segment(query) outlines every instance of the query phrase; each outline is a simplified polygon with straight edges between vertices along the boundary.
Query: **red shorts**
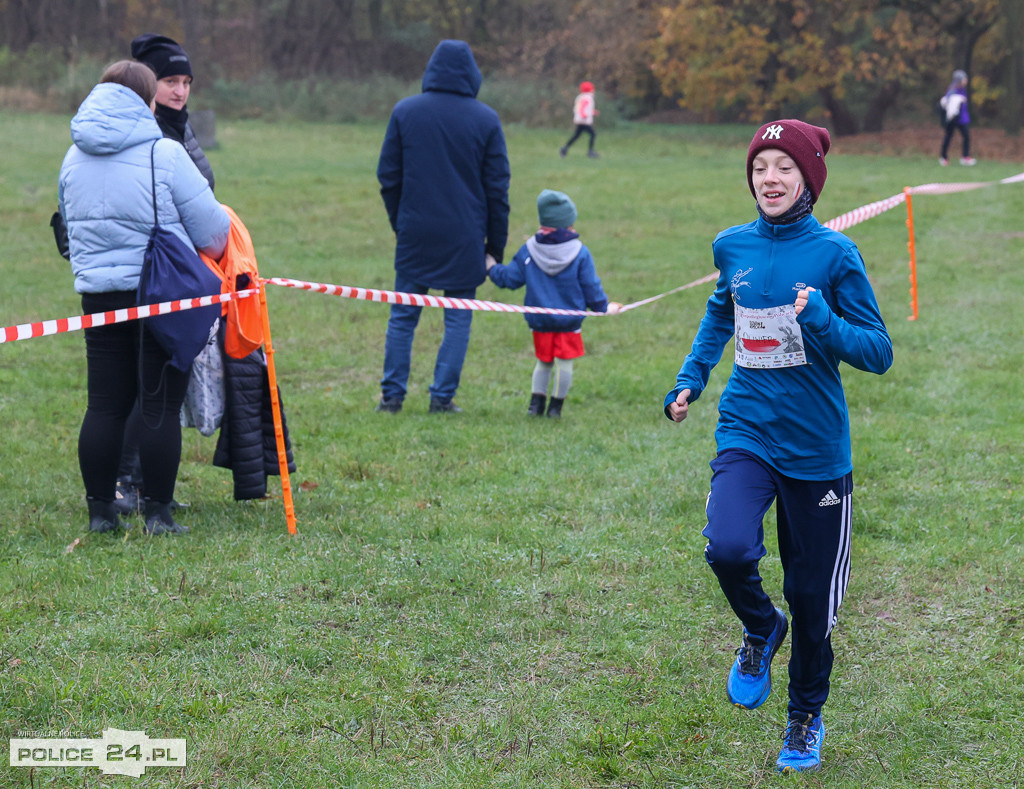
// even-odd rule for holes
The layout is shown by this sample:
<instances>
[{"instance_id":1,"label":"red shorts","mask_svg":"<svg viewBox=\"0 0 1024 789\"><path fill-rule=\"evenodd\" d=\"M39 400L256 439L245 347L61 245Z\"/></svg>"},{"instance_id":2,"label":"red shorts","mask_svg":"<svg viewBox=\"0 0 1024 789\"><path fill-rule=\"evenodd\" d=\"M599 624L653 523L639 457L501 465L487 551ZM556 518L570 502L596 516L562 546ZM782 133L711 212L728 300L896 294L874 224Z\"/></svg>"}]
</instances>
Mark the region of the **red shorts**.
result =
<instances>
[{"instance_id":1,"label":"red shorts","mask_svg":"<svg viewBox=\"0 0 1024 789\"><path fill-rule=\"evenodd\" d=\"M545 363L552 363L555 358L568 360L583 356L585 352L581 332L540 332L534 331L533 335L535 354L538 359Z\"/></svg>"}]
</instances>

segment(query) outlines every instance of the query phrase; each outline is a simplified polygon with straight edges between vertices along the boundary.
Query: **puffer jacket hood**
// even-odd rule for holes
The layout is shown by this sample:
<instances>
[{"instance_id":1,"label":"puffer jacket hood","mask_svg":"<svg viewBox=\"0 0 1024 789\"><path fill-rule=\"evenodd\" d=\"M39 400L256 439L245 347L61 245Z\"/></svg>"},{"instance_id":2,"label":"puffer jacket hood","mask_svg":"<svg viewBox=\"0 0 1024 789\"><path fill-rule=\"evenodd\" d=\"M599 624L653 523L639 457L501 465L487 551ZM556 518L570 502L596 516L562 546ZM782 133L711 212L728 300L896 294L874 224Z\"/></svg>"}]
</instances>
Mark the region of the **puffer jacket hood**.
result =
<instances>
[{"instance_id":1,"label":"puffer jacket hood","mask_svg":"<svg viewBox=\"0 0 1024 789\"><path fill-rule=\"evenodd\" d=\"M469 45L463 41L446 39L440 42L434 51L427 65L422 81L422 92L437 91L470 96L475 98L482 84L482 74L477 65Z\"/></svg>"},{"instance_id":2,"label":"puffer jacket hood","mask_svg":"<svg viewBox=\"0 0 1024 789\"><path fill-rule=\"evenodd\" d=\"M151 110L135 92L122 85L111 83L97 84L80 106L71 123L71 137L74 144L83 152L93 155L107 155L121 151L147 141L160 139L163 135Z\"/></svg>"},{"instance_id":3,"label":"puffer jacket hood","mask_svg":"<svg viewBox=\"0 0 1024 789\"><path fill-rule=\"evenodd\" d=\"M108 83L95 86L71 122L72 145L65 156L58 180L58 204L68 232L71 267L77 293L99 293L136 290L154 219L154 202L160 226L216 259L223 252L231 222L217 201L209 185L180 144L164 137L151 110L138 95L124 86Z\"/></svg>"}]
</instances>

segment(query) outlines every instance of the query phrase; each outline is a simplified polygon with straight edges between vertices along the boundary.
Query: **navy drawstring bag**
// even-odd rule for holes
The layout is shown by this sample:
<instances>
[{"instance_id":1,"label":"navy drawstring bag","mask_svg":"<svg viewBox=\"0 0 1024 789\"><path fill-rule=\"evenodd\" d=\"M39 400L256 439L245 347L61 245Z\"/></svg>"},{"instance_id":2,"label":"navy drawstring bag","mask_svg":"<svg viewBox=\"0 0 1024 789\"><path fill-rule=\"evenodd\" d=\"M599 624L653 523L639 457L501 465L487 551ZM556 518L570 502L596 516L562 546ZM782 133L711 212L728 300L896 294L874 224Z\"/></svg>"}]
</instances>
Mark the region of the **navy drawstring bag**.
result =
<instances>
[{"instance_id":1,"label":"navy drawstring bag","mask_svg":"<svg viewBox=\"0 0 1024 789\"><path fill-rule=\"evenodd\" d=\"M222 280L199 256L192 245L184 243L177 235L159 226L155 192L154 143L151 153L152 191L154 223L147 245L137 295L139 306L219 294ZM220 303L146 318L145 325L170 357L170 364L182 372L188 371L197 355L206 346L212 329L222 310Z\"/></svg>"}]
</instances>

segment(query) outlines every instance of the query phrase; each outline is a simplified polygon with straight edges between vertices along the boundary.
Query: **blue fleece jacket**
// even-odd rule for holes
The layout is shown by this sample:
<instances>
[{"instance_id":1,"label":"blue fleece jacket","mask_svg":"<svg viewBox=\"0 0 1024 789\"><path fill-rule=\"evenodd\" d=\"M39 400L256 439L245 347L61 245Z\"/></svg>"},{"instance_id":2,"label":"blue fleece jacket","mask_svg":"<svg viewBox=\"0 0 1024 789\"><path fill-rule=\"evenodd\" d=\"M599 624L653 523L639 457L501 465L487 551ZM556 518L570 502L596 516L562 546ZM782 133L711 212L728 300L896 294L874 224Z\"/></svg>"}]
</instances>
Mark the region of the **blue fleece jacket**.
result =
<instances>
[{"instance_id":1,"label":"blue fleece jacket","mask_svg":"<svg viewBox=\"0 0 1024 789\"><path fill-rule=\"evenodd\" d=\"M892 347L858 248L848 237L822 226L812 214L791 225L772 225L761 219L722 231L713 243L714 262L720 274L689 353L677 376L675 388L665 397L665 411L681 390L690 388L689 403L698 399L735 330L737 308L756 311L793 304L799 289L814 287L806 306L795 319L801 330L806 363L774 368L748 367L735 363L720 401L716 439L719 452L732 447L748 450L791 478L812 480L835 479L852 471L849 419L838 363L881 375L893 363Z\"/></svg>"},{"instance_id":2,"label":"blue fleece jacket","mask_svg":"<svg viewBox=\"0 0 1024 789\"><path fill-rule=\"evenodd\" d=\"M524 305L529 306L602 312L607 311L608 301L597 274L591 254L578 238L552 244L539 242L539 234L527 240L508 264L497 264L488 271L491 280L499 287L513 289L526 285ZM524 313L526 321L532 330L542 332L571 332L580 329L584 318L576 316Z\"/></svg>"},{"instance_id":3,"label":"blue fleece jacket","mask_svg":"<svg viewBox=\"0 0 1024 789\"><path fill-rule=\"evenodd\" d=\"M59 207L68 228L71 265L78 294L136 290L145 251L154 220L151 171L156 173L156 201L160 225L188 243L218 259L224 250L231 221L214 196L209 184L180 144L164 137L151 110L133 90L121 85L106 82L93 88L70 123L73 144L63 160L58 185ZM150 153L155 141L154 166L150 168Z\"/></svg>"},{"instance_id":4,"label":"blue fleece jacket","mask_svg":"<svg viewBox=\"0 0 1024 789\"><path fill-rule=\"evenodd\" d=\"M465 289L478 287L486 278L485 253L501 262L507 238L510 171L504 136L497 112L475 98L483 79L466 42L448 40L440 42L428 63L422 82L422 93L399 101L392 112L382 146L377 173L381 193L396 240L395 269L408 279L431 288Z\"/></svg>"}]
</instances>

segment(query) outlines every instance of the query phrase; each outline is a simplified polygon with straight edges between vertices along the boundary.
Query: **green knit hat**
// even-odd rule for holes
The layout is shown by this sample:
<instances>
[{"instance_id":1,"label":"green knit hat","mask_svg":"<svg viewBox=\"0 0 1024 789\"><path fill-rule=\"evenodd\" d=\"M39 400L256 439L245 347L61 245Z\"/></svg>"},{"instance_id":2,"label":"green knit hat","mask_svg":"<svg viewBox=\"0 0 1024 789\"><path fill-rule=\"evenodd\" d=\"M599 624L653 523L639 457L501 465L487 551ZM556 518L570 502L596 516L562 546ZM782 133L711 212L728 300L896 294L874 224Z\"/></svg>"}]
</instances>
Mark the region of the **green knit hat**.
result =
<instances>
[{"instance_id":1,"label":"green knit hat","mask_svg":"<svg viewBox=\"0 0 1024 789\"><path fill-rule=\"evenodd\" d=\"M556 228L565 228L573 226L577 218L577 210L571 199L564 193L557 191L546 189L539 194L537 203L540 226Z\"/></svg>"}]
</instances>

